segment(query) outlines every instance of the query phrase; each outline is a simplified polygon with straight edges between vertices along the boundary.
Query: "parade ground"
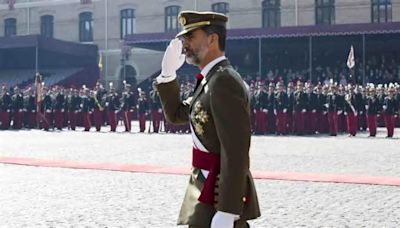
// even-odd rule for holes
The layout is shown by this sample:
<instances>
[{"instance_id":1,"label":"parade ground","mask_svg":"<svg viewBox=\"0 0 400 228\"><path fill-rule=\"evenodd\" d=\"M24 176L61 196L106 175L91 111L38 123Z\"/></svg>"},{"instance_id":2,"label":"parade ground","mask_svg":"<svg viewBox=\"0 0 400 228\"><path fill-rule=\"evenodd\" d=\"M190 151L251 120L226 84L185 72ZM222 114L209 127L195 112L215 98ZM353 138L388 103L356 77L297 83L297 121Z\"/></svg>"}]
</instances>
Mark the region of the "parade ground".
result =
<instances>
[{"instance_id":1,"label":"parade ground","mask_svg":"<svg viewBox=\"0 0 400 228\"><path fill-rule=\"evenodd\" d=\"M103 128L101 132L83 132L81 127L76 131L51 131L47 132L39 130L0 131L0 227L157 227L161 228L176 227L176 221L187 183L191 165L191 136L187 134L154 134L133 132L129 133L122 132L124 127L119 126L116 133L110 133L108 128ZM400 129L395 129L394 139L387 139L385 128L378 128L378 138L369 138L367 133L359 133L355 138L342 135L336 137L322 136L253 136L251 147L251 169L254 175L261 209L262 217L249 223L253 227L400 227ZM136 121L132 129L138 129Z\"/></svg>"}]
</instances>

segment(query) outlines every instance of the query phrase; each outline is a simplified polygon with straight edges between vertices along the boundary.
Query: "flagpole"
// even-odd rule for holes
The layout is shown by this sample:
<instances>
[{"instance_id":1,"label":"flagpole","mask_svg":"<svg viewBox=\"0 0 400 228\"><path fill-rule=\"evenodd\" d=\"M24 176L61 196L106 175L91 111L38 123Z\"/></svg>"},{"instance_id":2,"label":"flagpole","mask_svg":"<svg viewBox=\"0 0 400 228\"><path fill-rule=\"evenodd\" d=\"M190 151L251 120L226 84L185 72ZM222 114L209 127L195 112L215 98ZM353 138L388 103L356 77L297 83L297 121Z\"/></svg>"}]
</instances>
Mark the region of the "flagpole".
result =
<instances>
[{"instance_id":1,"label":"flagpole","mask_svg":"<svg viewBox=\"0 0 400 228\"><path fill-rule=\"evenodd\" d=\"M363 85L367 84L366 83L366 67L365 50L366 38L364 33L362 36L363 52Z\"/></svg>"}]
</instances>

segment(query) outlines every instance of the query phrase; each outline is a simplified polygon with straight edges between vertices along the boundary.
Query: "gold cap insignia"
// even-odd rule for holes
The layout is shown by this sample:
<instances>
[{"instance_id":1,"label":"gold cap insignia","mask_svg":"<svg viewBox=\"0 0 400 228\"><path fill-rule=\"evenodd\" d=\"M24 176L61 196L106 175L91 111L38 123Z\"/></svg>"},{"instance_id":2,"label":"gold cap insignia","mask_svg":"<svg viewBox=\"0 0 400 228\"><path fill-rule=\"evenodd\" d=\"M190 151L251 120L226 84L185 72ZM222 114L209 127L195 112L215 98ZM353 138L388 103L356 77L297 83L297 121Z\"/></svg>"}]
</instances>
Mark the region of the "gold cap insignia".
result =
<instances>
[{"instance_id":1,"label":"gold cap insignia","mask_svg":"<svg viewBox=\"0 0 400 228\"><path fill-rule=\"evenodd\" d=\"M181 26L185 26L187 21L186 22L186 18L182 16L179 18L179 24L180 22Z\"/></svg>"}]
</instances>

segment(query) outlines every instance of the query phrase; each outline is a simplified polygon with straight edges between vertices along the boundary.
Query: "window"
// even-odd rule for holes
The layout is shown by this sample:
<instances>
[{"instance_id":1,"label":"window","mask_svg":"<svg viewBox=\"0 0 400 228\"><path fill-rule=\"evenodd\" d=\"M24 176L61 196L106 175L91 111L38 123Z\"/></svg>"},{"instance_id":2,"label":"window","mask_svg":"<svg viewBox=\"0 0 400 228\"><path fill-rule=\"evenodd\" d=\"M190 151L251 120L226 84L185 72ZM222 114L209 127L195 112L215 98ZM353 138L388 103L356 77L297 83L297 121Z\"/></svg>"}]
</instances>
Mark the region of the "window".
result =
<instances>
[{"instance_id":1,"label":"window","mask_svg":"<svg viewBox=\"0 0 400 228\"><path fill-rule=\"evenodd\" d=\"M122 40L125 36L126 35L133 34L135 31L135 14L134 16L135 10L133 9L125 9L120 11L120 20L121 32L120 37Z\"/></svg>"},{"instance_id":2,"label":"window","mask_svg":"<svg viewBox=\"0 0 400 228\"><path fill-rule=\"evenodd\" d=\"M17 29L16 26L16 19L14 18L7 18L9 19L5 19L4 24L5 22L5 29L4 36L7 37L15 36L17 34L16 29Z\"/></svg>"},{"instance_id":3,"label":"window","mask_svg":"<svg viewBox=\"0 0 400 228\"><path fill-rule=\"evenodd\" d=\"M392 20L392 5L391 0L372 0L371 7L371 15L372 23L378 23L391 22Z\"/></svg>"},{"instance_id":4,"label":"window","mask_svg":"<svg viewBox=\"0 0 400 228\"><path fill-rule=\"evenodd\" d=\"M335 22L335 1L333 0L315 0L315 10L316 20L316 24L322 24L327 25L336 23Z\"/></svg>"},{"instance_id":5,"label":"window","mask_svg":"<svg viewBox=\"0 0 400 228\"><path fill-rule=\"evenodd\" d=\"M221 2L213 4L212 5L212 11L215 12L223 14L225 14L225 15L229 13L229 3Z\"/></svg>"},{"instance_id":6,"label":"window","mask_svg":"<svg viewBox=\"0 0 400 228\"><path fill-rule=\"evenodd\" d=\"M280 26L280 0L264 0L262 3L262 26L265 28L275 28Z\"/></svg>"},{"instance_id":7,"label":"window","mask_svg":"<svg viewBox=\"0 0 400 228\"><path fill-rule=\"evenodd\" d=\"M165 31L168 32L178 32L179 27L178 22L178 15L180 11L181 7L179 6L169 6L165 8Z\"/></svg>"},{"instance_id":8,"label":"window","mask_svg":"<svg viewBox=\"0 0 400 228\"><path fill-rule=\"evenodd\" d=\"M41 35L44 37L49 38L53 38L53 27L54 17L51 15L43 15L45 16L41 16Z\"/></svg>"},{"instance_id":9,"label":"window","mask_svg":"<svg viewBox=\"0 0 400 228\"><path fill-rule=\"evenodd\" d=\"M93 40L93 24L92 13L90 12L84 12L79 14L79 36L80 42L92 42Z\"/></svg>"}]
</instances>

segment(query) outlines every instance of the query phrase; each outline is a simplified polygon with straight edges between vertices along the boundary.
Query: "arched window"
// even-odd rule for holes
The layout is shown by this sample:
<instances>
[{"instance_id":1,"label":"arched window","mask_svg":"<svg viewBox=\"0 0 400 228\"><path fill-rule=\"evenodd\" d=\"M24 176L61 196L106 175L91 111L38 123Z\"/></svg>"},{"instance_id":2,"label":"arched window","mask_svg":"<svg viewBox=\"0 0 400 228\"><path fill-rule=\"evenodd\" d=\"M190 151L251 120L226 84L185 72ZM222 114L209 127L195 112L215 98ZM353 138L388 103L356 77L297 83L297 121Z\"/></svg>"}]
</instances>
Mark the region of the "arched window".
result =
<instances>
[{"instance_id":1,"label":"arched window","mask_svg":"<svg viewBox=\"0 0 400 228\"><path fill-rule=\"evenodd\" d=\"M14 18L7 18L9 19L5 19L4 23L5 25L4 36L7 37L15 36L17 33L16 22L18 21Z\"/></svg>"},{"instance_id":2,"label":"arched window","mask_svg":"<svg viewBox=\"0 0 400 228\"><path fill-rule=\"evenodd\" d=\"M371 0L371 17L372 23L378 23L391 22L392 20L392 5L391 0Z\"/></svg>"},{"instance_id":3,"label":"arched window","mask_svg":"<svg viewBox=\"0 0 400 228\"><path fill-rule=\"evenodd\" d=\"M42 37L53 38L53 33L54 17L51 15L44 15L43 17L42 15L40 19L41 23L41 35L44 36Z\"/></svg>"},{"instance_id":4,"label":"arched window","mask_svg":"<svg viewBox=\"0 0 400 228\"><path fill-rule=\"evenodd\" d=\"M92 13L90 12L83 12L79 14L79 38L80 42L92 42L93 40L93 22Z\"/></svg>"},{"instance_id":5,"label":"arched window","mask_svg":"<svg viewBox=\"0 0 400 228\"><path fill-rule=\"evenodd\" d=\"M316 20L316 24L325 24L327 25L336 23L335 22L335 0L315 0L315 10Z\"/></svg>"},{"instance_id":6,"label":"arched window","mask_svg":"<svg viewBox=\"0 0 400 228\"><path fill-rule=\"evenodd\" d=\"M120 38L122 39L127 35L133 34L135 31L135 10L133 9L124 9L120 11L120 23L121 29Z\"/></svg>"},{"instance_id":7,"label":"arched window","mask_svg":"<svg viewBox=\"0 0 400 228\"><path fill-rule=\"evenodd\" d=\"M280 9L280 0L264 0L262 3L262 26L265 28L275 28L280 26L280 18L281 14Z\"/></svg>"},{"instance_id":8,"label":"arched window","mask_svg":"<svg viewBox=\"0 0 400 228\"><path fill-rule=\"evenodd\" d=\"M223 2L220 2L212 4L212 11L215 12L227 15L229 12L229 3Z\"/></svg>"},{"instance_id":9,"label":"arched window","mask_svg":"<svg viewBox=\"0 0 400 228\"><path fill-rule=\"evenodd\" d=\"M169 6L165 8L165 32L178 32L179 27L178 20L178 15L181 9L181 7L179 6L173 5L175 6Z\"/></svg>"}]
</instances>

